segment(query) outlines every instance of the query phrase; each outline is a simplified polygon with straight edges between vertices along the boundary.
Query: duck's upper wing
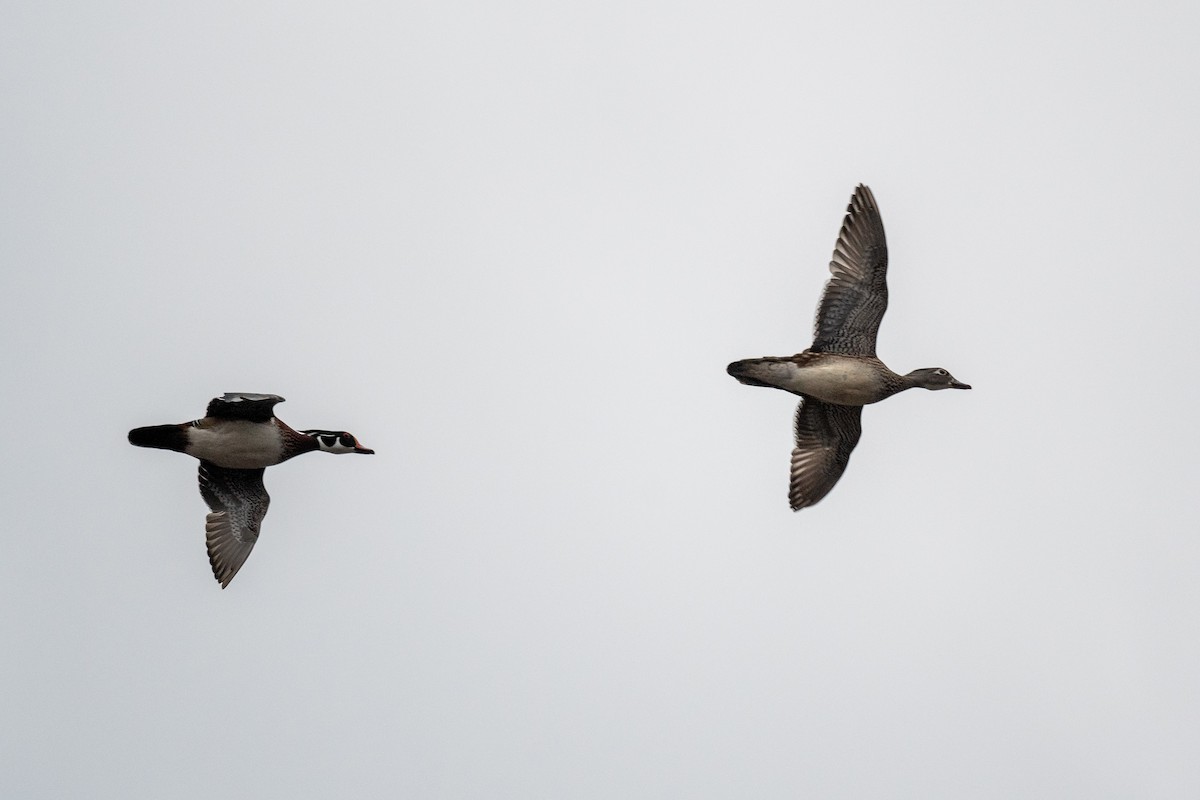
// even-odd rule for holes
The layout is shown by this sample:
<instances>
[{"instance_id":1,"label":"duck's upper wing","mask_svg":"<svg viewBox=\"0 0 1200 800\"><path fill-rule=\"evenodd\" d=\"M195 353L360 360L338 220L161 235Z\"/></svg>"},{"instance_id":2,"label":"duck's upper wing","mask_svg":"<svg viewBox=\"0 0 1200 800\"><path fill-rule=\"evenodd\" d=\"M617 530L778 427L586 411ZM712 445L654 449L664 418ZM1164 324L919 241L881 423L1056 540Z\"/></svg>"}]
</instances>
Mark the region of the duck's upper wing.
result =
<instances>
[{"instance_id":1,"label":"duck's upper wing","mask_svg":"<svg viewBox=\"0 0 1200 800\"><path fill-rule=\"evenodd\" d=\"M242 393L227 393L222 396L211 400L206 411L206 416L214 418L244 420L260 422L269 420L274 416L273 409L276 404L284 401L283 397L270 394Z\"/></svg>"},{"instance_id":2,"label":"duck's upper wing","mask_svg":"<svg viewBox=\"0 0 1200 800\"><path fill-rule=\"evenodd\" d=\"M247 559L259 535L261 523L267 512L270 499L263 482L264 469L226 469L202 460L199 469L199 486L201 494L212 511L206 518L206 544L214 576L225 589Z\"/></svg>"},{"instance_id":3,"label":"duck's upper wing","mask_svg":"<svg viewBox=\"0 0 1200 800\"><path fill-rule=\"evenodd\" d=\"M870 188L860 184L851 199L830 265L831 276L820 301L814 326L814 341L810 349L814 351L855 355L876 356L876 335L887 306L887 251L885 234L880 213Z\"/></svg>"},{"instance_id":4,"label":"duck's upper wing","mask_svg":"<svg viewBox=\"0 0 1200 800\"><path fill-rule=\"evenodd\" d=\"M803 395L795 416L795 432L796 446L792 452L790 477L789 500L794 511L816 504L830 491L843 474L851 454L861 435L861 406L847 406L824 403Z\"/></svg>"}]
</instances>

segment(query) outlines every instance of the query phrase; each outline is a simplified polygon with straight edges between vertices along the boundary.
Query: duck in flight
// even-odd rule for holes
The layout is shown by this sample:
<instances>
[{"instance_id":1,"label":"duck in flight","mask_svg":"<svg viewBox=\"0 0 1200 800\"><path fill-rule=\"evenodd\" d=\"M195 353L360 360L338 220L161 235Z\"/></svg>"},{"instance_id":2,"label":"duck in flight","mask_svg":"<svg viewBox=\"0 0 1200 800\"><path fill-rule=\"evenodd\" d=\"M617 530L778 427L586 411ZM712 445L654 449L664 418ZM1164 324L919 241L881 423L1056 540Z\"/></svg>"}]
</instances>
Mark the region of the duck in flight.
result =
<instances>
[{"instance_id":1,"label":"duck in flight","mask_svg":"<svg viewBox=\"0 0 1200 800\"><path fill-rule=\"evenodd\" d=\"M270 499L263 482L264 469L301 454L317 450L338 454L350 453L371 454L375 451L362 447L354 436L344 431L309 430L297 431L274 416L273 407L285 399L275 394L227 393L210 401L204 418L190 422L137 428L127 434L131 445L171 450L199 458L199 491L211 510L206 519L206 543L214 576L224 589L244 564L259 536L261 523L267 512Z\"/></svg>"},{"instance_id":2,"label":"duck in flight","mask_svg":"<svg viewBox=\"0 0 1200 800\"><path fill-rule=\"evenodd\" d=\"M931 390L972 388L939 367L918 369L903 376L892 371L876 355L876 336L887 305L887 247L880 213L870 188L860 184L851 198L830 265L831 275L818 306L813 343L808 349L794 356L746 359L729 364L726 371L743 384L781 389L800 396L794 427L796 444L791 457L789 500L793 511L817 504L839 480L860 437L862 405L878 402L907 389L919 387Z\"/></svg>"}]
</instances>

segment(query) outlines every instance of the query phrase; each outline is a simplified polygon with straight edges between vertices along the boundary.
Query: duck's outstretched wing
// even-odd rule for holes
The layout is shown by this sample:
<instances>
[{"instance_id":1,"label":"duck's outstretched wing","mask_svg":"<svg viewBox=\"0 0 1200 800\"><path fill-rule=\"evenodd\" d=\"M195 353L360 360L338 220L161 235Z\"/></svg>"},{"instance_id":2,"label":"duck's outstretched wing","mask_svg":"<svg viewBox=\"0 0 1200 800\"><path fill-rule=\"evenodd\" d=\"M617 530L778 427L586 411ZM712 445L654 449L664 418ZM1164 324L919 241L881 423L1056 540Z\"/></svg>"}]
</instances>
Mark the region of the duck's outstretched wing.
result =
<instances>
[{"instance_id":1,"label":"duck's outstretched wing","mask_svg":"<svg viewBox=\"0 0 1200 800\"><path fill-rule=\"evenodd\" d=\"M861 183L852 196L830 265L832 276L825 287L816 315L812 351L854 355L875 356L877 334L888 300L886 280L887 262L887 247L881 216L871 190Z\"/></svg>"},{"instance_id":2,"label":"duck's outstretched wing","mask_svg":"<svg viewBox=\"0 0 1200 800\"><path fill-rule=\"evenodd\" d=\"M270 394L242 393L227 393L222 396L211 400L206 411L206 416L214 418L244 420L259 422L268 421L274 416L273 409L276 404L284 401L283 397Z\"/></svg>"},{"instance_id":3,"label":"duck's outstretched wing","mask_svg":"<svg viewBox=\"0 0 1200 800\"><path fill-rule=\"evenodd\" d=\"M226 469L202 460L199 467L199 486L201 494L212 511L206 518L206 541L208 554L215 578L224 589L238 572L248 557L259 535L261 523L268 510L269 497L263 482L264 469Z\"/></svg>"},{"instance_id":4,"label":"duck's outstretched wing","mask_svg":"<svg viewBox=\"0 0 1200 800\"><path fill-rule=\"evenodd\" d=\"M816 504L831 490L845 471L849 458L861 435L861 406L846 406L824 403L803 395L795 416L795 436L796 444L791 457L789 499L792 510L798 510Z\"/></svg>"}]
</instances>

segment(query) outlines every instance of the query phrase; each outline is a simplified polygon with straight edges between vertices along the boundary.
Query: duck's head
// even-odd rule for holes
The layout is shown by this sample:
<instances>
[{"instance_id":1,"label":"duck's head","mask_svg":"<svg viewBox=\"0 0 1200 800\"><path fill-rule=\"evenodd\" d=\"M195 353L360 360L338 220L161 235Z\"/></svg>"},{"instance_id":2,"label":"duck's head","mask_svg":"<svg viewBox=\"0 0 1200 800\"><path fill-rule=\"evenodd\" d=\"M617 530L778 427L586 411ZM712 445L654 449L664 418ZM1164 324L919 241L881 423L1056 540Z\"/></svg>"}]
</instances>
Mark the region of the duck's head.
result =
<instances>
[{"instance_id":1,"label":"duck's head","mask_svg":"<svg viewBox=\"0 0 1200 800\"><path fill-rule=\"evenodd\" d=\"M363 454L374 454L374 450L363 447L353 435L344 431L305 430L302 433L315 439L319 450L336 454L354 453Z\"/></svg>"},{"instance_id":2,"label":"duck's head","mask_svg":"<svg viewBox=\"0 0 1200 800\"><path fill-rule=\"evenodd\" d=\"M931 390L938 390L951 388L956 389L972 389L970 385L957 381L945 368L924 368L915 370L904 376L915 386Z\"/></svg>"}]
</instances>

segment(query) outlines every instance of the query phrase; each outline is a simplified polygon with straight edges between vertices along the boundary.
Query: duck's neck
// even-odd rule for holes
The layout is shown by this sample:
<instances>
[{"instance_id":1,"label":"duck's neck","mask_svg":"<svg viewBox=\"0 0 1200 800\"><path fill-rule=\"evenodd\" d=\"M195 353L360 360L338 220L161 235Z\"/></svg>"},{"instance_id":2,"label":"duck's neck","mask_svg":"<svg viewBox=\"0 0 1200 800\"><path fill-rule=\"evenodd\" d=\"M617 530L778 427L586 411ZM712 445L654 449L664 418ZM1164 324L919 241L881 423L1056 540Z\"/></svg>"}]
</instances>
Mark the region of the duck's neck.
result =
<instances>
[{"instance_id":1,"label":"duck's neck","mask_svg":"<svg viewBox=\"0 0 1200 800\"><path fill-rule=\"evenodd\" d=\"M281 460L286 460L299 455L319 449L319 445L315 437L295 430L276 418L276 423L280 431L283 443L283 456Z\"/></svg>"},{"instance_id":2,"label":"duck's neck","mask_svg":"<svg viewBox=\"0 0 1200 800\"><path fill-rule=\"evenodd\" d=\"M888 396L890 396L904 391L919 386L918 382L909 374L901 375L890 371L891 373L888 380Z\"/></svg>"}]
</instances>

